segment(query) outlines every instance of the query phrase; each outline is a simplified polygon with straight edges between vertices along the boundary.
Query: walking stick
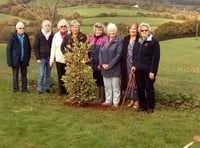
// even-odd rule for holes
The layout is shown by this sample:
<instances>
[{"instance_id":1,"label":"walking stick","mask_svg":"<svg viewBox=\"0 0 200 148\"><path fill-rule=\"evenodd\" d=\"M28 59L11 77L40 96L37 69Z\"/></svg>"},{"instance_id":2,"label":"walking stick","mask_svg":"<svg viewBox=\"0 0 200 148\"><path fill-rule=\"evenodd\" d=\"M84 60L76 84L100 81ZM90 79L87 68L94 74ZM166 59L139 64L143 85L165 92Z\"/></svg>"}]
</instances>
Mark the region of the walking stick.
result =
<instances>
[{"instance_id":1,"label":"walking stick","mask_svg":"<svg viewBox=\"0 0 200 148\"><path fill-rule=\"evenodd\" d=\"M125 93L122 101L121 110L123 110L125 101L130 88L131 88L131 84L134 78L134 74L132 72L131 75L129 79Z\"/></svg>"}]
</instances>

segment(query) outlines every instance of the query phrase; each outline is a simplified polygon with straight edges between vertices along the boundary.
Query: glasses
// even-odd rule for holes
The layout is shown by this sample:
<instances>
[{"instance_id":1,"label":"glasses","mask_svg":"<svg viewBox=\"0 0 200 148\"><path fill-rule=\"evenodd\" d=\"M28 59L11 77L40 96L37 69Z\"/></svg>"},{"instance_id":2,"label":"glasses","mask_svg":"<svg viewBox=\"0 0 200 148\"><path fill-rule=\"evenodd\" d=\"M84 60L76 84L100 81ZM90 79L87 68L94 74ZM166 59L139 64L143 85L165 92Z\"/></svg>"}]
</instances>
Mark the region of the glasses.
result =
<instances>
[{"instance_id":1,"label":"glasses","mask_svg":"<svg viewBox=\"0 0 200 148\"><path fill-rule=\"evenodd\" d=\"M142 32L148 32L147 28L146 30L139 30Z\"/></svg>"},{"instance_id":2,"label":"glasses","mask_svg":"<svg viewBox=\"0 0 200 148\"><path fill-rule=\"evenodd\" d=\"M21 30L25 28L17 28Z\"/></svg>"},{"instance_id":3,"label":"glasses","mask_svg":"<svg viewBox=\"0 0 200 148\"><path fill-rule=\"evenodd\" d=\"M60 28L66 28L68 26L64 25L66 26L60 26Z\"/></svg>"}]
</instances>

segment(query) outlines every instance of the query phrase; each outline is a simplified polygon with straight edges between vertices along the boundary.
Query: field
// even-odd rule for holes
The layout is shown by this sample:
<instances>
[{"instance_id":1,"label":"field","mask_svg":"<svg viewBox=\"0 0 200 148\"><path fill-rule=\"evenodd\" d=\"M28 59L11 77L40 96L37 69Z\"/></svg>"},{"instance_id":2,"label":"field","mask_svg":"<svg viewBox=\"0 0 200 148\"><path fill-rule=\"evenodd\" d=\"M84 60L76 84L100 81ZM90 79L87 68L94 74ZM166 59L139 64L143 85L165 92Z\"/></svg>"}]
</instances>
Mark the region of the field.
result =
<instances>
[{"instance_id":1,"label":"field","mask_svg":"<svg viewBox=\"0 0 200 148\"><path fill-rule=\"evenodd\" d=\"M58 11L59 14L65 16L71 16L74 12L78 12L81 16L82 17L81 24L81 30L85 33L91 33L92 31L92 27L96 22L107 23L111 22L114 23L124 23L128 25L129 23L134 22L139 22L137 23L145 22L149 23L151 26L152 30L156 29L158 25L168 22L172 21L173 22L182 22L182 20L169 19L165 18L144 17L142 15L141 17L135 16L137 13L146 14L152 14L156 12L152 12L138 8L133 8L129 9L125 8L121 8L117 7L111 8L104 6L101 5L94 7L84 5L82 6L69 7L63 8L59 8ZM8 21L14 19L12 18L17 18L22 21L26 21L27 22L28 20L13 16L4 14L0 14L0 16L2 19L2 21ZM97 15L104 13L105 13L109 15L113 13L117 15L113 17L100 17ZM32 1L31 4L38 7L42 5L42 2L36 1ZM49 4L54 4L54 2L52 1L44 1L44 5Z\"/></svg>"},{"instance_id":2,"label":"field","mask_svg":"<svg viewBox=\"0 0 200 148\"><path fill-rule=\"evenodd\" d=\"M6 44L0 44L0 137L0 148L178 148L182 147L193 140L192 137L196 134L200 133L199 125L200 119L200 109L191 107L178 108L162 105L158 103L154 113L150 115L136 112L132 109L124 108L124 110L117 109L99 110L92 108L73 107L65 106L64 102L67 96L59 96L54 92L39 95L36 90L35 86L37 77L37 64L33 58L28 69L29 87L30 93L12 93L12 87L11 70L6 64ZM165 94L173 94L178 96L185 95L191 96L198 104L200 101L200 62L199 58L200 52L200 38L186 38L170 40L160 42L161 48L161 58L158 75L155 85L156 91ZM150 23L153 30L160 24L171 21L181 21L171 19L144 17L132 17L137 13L154 13L141 9L111 8L105 7L94 7L78 6L76 7L62 8L58 10L59 14L68 15L77 12L84 16L82 19L81 30L85 33L91 33L93 24L97 22L109 22L118 23L122 22L127 24L133 21ZM94 17L103 12L109 13L116 13L117 17ZM3 14L0 14L1 20L10 20L17 17ZM52 71L52 81L57 85L56 71L55 66ZM31 3L36 6L42 6L40 1L36 0ZM200 148L200 143L195 142L191 148ZM43 1L45 6L45 2L53 3L53 0ZM5 1L0 0L0 4ZM21 17L20 20L24 21Z\"/></svg>"},{"instance_id":3,"label":"field","mask_svg":"<svg viewBox=\"0 0 200 148\"><path fill-rule=\"evenodd\" d=\"M57 147L62 148L82 148L89 147L98 148L100 147L111 148L180 148L192 141L193 135L200 133L199 126L200 118L199 114L200 110L191 108L187 109L181 108L178 109L157 104L154 114L148 115L145 113L138 113L130 109L125 108L124 111L110 109L106 111L98 110L87 108L75 108L62 105L66 97L61 97L54 93L39 95L31 84L29 87L30 93L26 94L22 93L13 93L11 89L11 69L6 66L5 48L5 44L0 44L0 94L0 139L0 147L11 148L53 148ZM199 41L194 38L179 39L166 41L161 42L161 59L159 71L156 83L156 90L164 92L173 92L177 93L182 92L195 94L199 100L200 93L199 88L200 82L199 59L198 61L199 49ZM35 81L37 76L37 67L36 63L33 59L29 68L29 82ZM200 147L200 143L195 142L191 148L196 148ZM55 70L54 66L52 78L56 79Z\"/></svg>"}]
</instances>

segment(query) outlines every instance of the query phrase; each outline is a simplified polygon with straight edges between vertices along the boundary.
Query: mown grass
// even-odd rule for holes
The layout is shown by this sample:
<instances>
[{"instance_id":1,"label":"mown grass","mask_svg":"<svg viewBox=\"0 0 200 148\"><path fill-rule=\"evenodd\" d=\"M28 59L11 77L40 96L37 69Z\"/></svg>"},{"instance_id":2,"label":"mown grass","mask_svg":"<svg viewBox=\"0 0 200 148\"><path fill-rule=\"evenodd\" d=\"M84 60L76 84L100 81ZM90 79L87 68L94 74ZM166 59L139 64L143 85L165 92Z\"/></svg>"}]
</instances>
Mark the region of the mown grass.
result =
<instances>
[{"instance_id":1,"label":"mown grass","mask_svg":"<svg viewBox=\"0 0 200 148\"><path fill-rule=\"evenodd\" d=\"M129 9L125 8L115 8L117 7L110 8L103 5L90 6L84 5L80 5L82 6L77 6L64 8L60 8L58 11L59 14L65 15L69 15L75 13L73 12L77 12L82 15L80 16L89 17L93 17L103 13L108 13L106 14L114 13L118 14L120 16L129 16L134 15L139 12L144 13L142 14L150 13L149 11L142 9L133 8Z\"/></svg>"},{"instance_id":2,"label":"mown grass","mask_svg":"<svg viewBox=\"0 0 200 148\"><path fill-rule=\"evenodd\" d=\"M24 19L20 17L8 15L9 14L4 14L0 13L1 22L2 21L7 21L11 20L16 19L23 21L27 21L27 19Z\"/></svg>"},{"instance_id":3,"label":"mown grass","mask_svg":"<svg viewBox=\"0 0 200 148\"><path fill-rule=\"evenodd\" d=\"M199 95L200 97L200 88L198 87L200 84L200 69L199 60L200 48L199 39L197 38L186 38L184 39L179 39L164 41L162 43L161 57L159 73L158 78L158 83L156 83L159 88L161 87L164 90L168 92L173 92L175 93L180 92L186 94L191 94L200 100Z\"/></svg>"},{"instance_id":4,"label":"mown grass","mask_svg":"<svg viewBox=\"0 0 200 148\"><path fill-rule=\"evenodd\" d=\"M89 147L97 148L101 147L108 148L180 148L192 140L193 135L200 132L199 127L200 118L199 114L200 110L196 109L180 109L158 105L156 106L155 113L148 115L145 113L138 113L130 109L124 109L123 111L110 109L106 111L98 110L87 108L76 108L64 106L63 101L67 98L58 96L54 93L39 95L33 86L29 86L30 93L26 94L22 93L13 93L11 87L11 69L6 66L5 49L5 44L0 44L0 112L0 147L11 148L53 148L57 147L62 148L84 148ZM198 41L193 38L186 38L161 42L161 60L159 72L156 84L156 89L163 91L169 91L185 92L186 88L199 87L199 78L198 73L189 68L184 71L177 70L183 66L189 64L189 66L197 66L199 62L196 59L199 53L198 48ZM28 75L30 80L36 80L37 74L37 67L36 62L32 59L29 69ZM187 83L187 87L181 87L185 82L181 81L186 77L190 77ZM198 148L200 143L195 143L192 148ZM52 73L55 79L55 66ZM192 90L199 96L199 91ZM173 81L174 86L169 82ZM180 57L185 56L185 58Z\"/></svg>"}]
</instances>

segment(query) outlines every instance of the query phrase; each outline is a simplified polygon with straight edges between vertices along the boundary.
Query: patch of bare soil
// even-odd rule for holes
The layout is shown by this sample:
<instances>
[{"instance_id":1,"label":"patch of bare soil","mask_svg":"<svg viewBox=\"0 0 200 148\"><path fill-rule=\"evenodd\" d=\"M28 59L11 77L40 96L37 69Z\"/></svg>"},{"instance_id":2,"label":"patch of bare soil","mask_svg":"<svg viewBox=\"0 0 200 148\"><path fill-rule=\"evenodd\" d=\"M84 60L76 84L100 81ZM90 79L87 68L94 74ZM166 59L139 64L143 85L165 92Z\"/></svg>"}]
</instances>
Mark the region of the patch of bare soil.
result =
<instances>
[{"instance_id":1,"label":"patch of bare soil","mask_svg":"<svg viewBox=\"0 0 200 148\"><path fill-rule=\"evenodd\" d=\"M118 108L115 107L115 108L111 106L104 106L100 104L102 103L86 103L82 104L78 102L74 102L67 100L64 102L65 107L66 106L77 108L90 108L103 111L117 109L120 109L120 105Z\"/></svg>"}]
</instances>

